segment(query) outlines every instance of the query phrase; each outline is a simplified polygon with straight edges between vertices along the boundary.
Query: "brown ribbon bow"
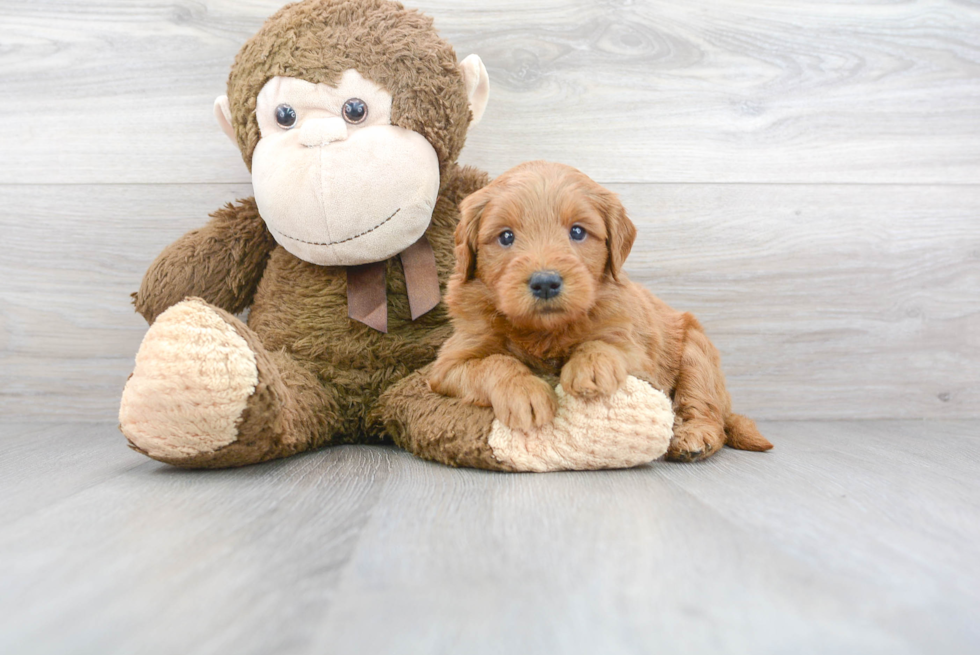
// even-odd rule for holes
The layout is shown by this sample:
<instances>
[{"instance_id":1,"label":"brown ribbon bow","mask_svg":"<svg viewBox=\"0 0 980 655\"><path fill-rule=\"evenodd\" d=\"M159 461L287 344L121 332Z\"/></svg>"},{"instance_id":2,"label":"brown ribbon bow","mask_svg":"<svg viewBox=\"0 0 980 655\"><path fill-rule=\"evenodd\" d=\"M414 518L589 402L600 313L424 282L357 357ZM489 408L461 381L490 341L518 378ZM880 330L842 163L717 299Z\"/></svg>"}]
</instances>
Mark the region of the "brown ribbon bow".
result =
<instances>
[{"instance_id":1,"label":"brown ribbon bow","mask_svg":"<svg viewBox=\"0 0 980 655\"><path fill-rule=\"evenodd\" d=\"M347 267L347 292L349 317L383 333L387 333L387 304L386 299L385 260L356 266ZM432 310L440 301L441 295L434 253L425 235L399 255L403 266L412 321Z\"/></svg>"}]
</instances>

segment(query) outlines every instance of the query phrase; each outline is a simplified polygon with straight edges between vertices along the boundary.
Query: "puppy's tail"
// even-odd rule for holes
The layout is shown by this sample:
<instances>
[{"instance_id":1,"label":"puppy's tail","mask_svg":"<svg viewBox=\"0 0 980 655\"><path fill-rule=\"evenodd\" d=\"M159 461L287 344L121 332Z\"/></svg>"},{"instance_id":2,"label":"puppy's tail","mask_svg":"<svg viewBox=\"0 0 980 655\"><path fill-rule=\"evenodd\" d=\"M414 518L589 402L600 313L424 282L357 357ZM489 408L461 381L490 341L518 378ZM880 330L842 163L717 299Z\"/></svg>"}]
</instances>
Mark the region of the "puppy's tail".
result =
<instances>
[{"instance_id":1,"label":"puppy's tail","mask_svg":"<svg viewBox=\"0 0 980 655\"><path fill-rule=\"evenodd\" d=\"M774 446L761 435L754 421L746 416L730 413L725 420L726 445L736 449L752 451L767 451Z\"/></svg>"}]
</instances>

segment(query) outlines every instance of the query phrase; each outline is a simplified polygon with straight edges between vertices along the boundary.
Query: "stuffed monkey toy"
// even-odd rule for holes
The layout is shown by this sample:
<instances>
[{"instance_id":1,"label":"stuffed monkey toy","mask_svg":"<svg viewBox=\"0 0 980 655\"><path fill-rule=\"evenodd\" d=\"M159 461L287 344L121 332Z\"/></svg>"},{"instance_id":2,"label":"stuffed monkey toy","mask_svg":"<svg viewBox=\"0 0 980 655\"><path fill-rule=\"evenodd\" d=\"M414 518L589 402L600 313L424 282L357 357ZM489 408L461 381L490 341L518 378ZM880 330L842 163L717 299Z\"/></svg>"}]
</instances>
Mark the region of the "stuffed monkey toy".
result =
<instances>
[{"instance_id":1,"label":"stuffed monkey toy","mask_svg":"<svg viewBox=\"0 0 980 655\"><path fill-rule=\"evenodd\" d=\"M214 114L240 151L252 175L254 196L217 210L204 227L191 231L165 249L150 266L133 301L150 325L120 402L120 428L134 449L150 457L180 467L215 468L253 464L327 445L392 441L417 455L451 465L515 471L624 467L648 462L665 452L672 423L669 401L646 384L629 386L602 406L580 407L568 400L553 425L537 434L511 433L494 420L491 410L433 394L418 370L431 362L452 330L440 295L453 268L454 233L460 200L489 182L485 173L456 164L468 128L480 120L489 96L488 72L475 54L458 63L452 47L438 36L429 18L389 0L307 0L282 7L240 50ZM248 309L247 325L234 315Z\"/></svg>"}]
</instances>

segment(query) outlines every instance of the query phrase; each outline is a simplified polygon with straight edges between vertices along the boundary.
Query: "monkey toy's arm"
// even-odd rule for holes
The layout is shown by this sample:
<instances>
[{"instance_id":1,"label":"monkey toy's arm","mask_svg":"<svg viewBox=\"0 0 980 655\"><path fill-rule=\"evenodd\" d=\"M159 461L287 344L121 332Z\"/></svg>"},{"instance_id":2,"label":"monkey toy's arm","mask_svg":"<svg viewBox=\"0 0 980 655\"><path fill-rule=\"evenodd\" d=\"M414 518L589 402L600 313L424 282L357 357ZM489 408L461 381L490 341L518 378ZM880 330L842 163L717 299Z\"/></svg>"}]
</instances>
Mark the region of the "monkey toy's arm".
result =
<instances>
[{"instance_id":1,"label":"monkey toy's arm","mask_svg":"<svg viewBox=\"0 0 980 655\"><path fill-rule=\"evenodd\" d=\"M155 260L145 274L139 291L132 296L137 311L151 324L164 310L189 296L195 296L231 313L240 312L251 304L258 283L262 276L269 255L276 245L257 209L254 199L248 198L226 206L213 213L209 222L203 227L189 232L166 248Z\"/></svg>"}]
</instances>

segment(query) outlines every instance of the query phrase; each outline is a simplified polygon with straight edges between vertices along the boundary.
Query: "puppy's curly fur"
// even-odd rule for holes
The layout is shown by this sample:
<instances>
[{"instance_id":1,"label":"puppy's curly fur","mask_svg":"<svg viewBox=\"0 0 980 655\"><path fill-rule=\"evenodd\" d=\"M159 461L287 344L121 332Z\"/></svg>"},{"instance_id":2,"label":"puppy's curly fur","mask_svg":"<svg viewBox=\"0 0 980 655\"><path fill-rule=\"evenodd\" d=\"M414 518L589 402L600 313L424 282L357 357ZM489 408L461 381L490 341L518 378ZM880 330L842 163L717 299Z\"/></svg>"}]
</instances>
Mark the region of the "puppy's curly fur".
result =
<instances>
[{"instance_id":1,"label":"puppy's curly fur","mask_svg":"<svg viewBox=\"0 0 980 655\"><path fill-rule=\"evenodd\" d=\"M428 378L432 390L483 406L492 406L497 417L510 428L525 429L550 423L556 410L556 395L540 375L558 375L565 391L582 398L606 396L618 391L630 373L653 383L672 398L676 419L668 459L687 461L706 458L726 444L739 449L762 451L772 447L749 418L732 413L717 351L692 314L677 312L624 274L622 267L637 233L617 196L570 166L538 161L518 165L463 201L455 238L456 266L446 298L456 332L443 346Z\"/></svg>"}]
</instances>

